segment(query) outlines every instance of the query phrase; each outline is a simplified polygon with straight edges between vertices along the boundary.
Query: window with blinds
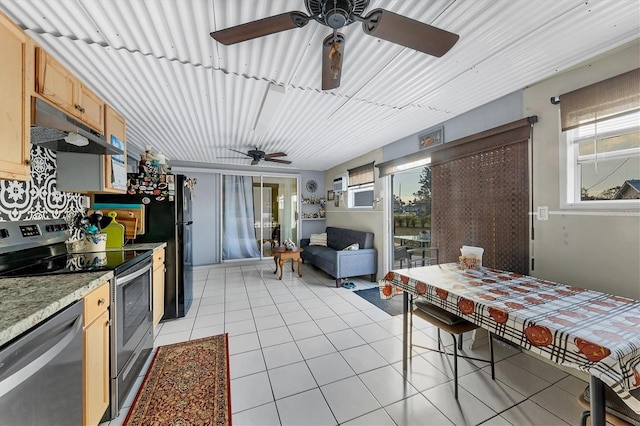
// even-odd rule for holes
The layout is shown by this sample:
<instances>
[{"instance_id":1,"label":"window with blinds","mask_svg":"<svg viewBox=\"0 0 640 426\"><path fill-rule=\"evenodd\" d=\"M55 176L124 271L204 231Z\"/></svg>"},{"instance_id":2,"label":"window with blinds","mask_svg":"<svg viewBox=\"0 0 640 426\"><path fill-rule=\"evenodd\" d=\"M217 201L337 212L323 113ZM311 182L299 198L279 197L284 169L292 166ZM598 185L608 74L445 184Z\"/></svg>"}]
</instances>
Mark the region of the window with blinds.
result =
<instances>
[{"instance_id":1,"label":"window with blinds","mask_svg":"<svg viewBox=\"0 0 640 426\"><path fill-rule=\"evenodd\" d=\"M350 208L373 208L374 200L374 182L375 178L374 173L374 162L352 169L348 169L348 179L347 206Z\"/></svg>"},{"instance_id":2,"label":"window with blinds","mask_svg":"<svg viewBox=\"0 0 640 426\"><path fill-rule=\"evenodd\" d=\"M608 208L619 206L626 208L631 200L640 200L640 69L634 70L560 96L561 126L566 138L566 204L571 205L605 203Z\"/></svg>"}]
</instances>

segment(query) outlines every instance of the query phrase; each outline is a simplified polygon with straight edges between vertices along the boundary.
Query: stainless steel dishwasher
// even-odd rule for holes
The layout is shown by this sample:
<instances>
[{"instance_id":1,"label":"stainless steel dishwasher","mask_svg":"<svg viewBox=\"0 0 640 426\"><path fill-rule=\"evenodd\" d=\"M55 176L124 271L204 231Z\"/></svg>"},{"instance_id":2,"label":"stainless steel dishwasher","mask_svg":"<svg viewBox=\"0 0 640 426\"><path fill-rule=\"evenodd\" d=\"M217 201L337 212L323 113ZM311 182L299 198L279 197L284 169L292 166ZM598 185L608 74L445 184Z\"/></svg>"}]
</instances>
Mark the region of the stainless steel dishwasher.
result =
<instances>
[{"instance_id":1,"label":"stainless steel dishwasher","mask_svg":"<svg viewBox=\"0 0 640 426\"><path fill-rule=\"evenodd\" d=\"M13 341L0 348L0 425L81 425L83 393L82 376L82 342L83 302L79 301L68 307Z\"/></svg>"}]
</instances>

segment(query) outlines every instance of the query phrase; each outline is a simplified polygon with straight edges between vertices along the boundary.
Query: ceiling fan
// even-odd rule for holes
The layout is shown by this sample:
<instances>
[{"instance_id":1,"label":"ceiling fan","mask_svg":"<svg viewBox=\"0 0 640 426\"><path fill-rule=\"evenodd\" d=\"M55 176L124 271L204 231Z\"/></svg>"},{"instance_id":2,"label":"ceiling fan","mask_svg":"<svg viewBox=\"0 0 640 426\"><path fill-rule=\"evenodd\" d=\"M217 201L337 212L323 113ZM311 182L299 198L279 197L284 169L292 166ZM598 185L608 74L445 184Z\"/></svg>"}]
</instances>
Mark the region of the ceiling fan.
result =
<instances>
[{"instance_id":1,"label":"ceiling fan","mask_svg":"<svg viewBox=\"0 0 640 426\"><path fill-rule=\"evenodd\" d=\"M288 12L209 33L212 37L221 44L229 45L304 26L312 19L332 29L333 33L323 40L322 90L330 90L339 87L345 42L345 37L338 30L359 20L365 33L433 56L440 57L449 51L459 39L458 35L383 9L374 9L363 17L363 12L368 6L370 0L304 0L308 15L298 11Z\"/></svg>"},{"instance_id":2,"label":"ceiling fan","mask_svg":"<svg viewBox=\"0 0 640 426\"><path fill-rule=\"evenodd\" d=\"M229 149L229 150L246 156L252 159L251 165L257 165L261 160L285 164L291 164L291 161L286 160L282 160L274 157L283 157L288 155L283 152L279 152L267 154L263 151L255 147L255 149L246 152L240 151L233 149ZM218 157L221 158L239 158L237 157Z\"/></svg>"}]
</instances>

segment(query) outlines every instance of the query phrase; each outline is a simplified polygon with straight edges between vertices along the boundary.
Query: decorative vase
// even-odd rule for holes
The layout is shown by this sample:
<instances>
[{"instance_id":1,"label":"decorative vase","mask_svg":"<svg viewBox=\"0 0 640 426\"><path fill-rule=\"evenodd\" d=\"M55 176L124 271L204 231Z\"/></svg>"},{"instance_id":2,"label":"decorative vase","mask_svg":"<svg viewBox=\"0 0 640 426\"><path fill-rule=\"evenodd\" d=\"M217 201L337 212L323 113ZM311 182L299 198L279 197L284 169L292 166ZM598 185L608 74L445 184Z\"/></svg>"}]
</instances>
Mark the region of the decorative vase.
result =
<instances>
[{"instance_id":1,"label":"decorative vase","mask_svg":"<svg viewBox=\"0 0 640 426\"><path fill-rule=\"evenodd\" d=\"M98 252L106 250L107 234L105 233L100 233L96 234L85 235L85 247L84 252Z\"/></svg>"}]
</instances>

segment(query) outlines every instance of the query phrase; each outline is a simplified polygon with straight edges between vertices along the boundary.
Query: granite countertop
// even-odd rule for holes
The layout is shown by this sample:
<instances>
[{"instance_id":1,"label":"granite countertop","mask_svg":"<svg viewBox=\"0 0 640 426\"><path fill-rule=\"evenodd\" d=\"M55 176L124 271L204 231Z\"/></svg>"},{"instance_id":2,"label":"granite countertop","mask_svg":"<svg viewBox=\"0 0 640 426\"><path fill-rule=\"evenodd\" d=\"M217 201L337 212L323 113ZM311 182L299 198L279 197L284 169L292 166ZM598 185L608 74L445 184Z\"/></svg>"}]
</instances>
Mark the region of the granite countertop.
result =
<instances>
[{"instance_id":1,"label":"granite countertop","mask_svg":"<svg viewBox=\"0 0 640 426\"><path fill-rule=\"evenodd\" d=\"M0 346L48 318L65 307L82 298L87 294L105 282L113 278L113 271L102 271L73 274L43 275L34 277L4 278L0 279Z\"/></svg>"},{"instance_id":2,"label":"granite countertop","mask_svg":"<svg viewBox=\"0 0 640 426\"><path fill-rule=\"evenodd\" d=\"M151 250L155 252L166 247L168 243L164 242L160 242L156 243L140 243L126 244L122 247L115 247L107 248L106 251L111 251L144 250ZM76 253L80 253L83 251L79 251Z\"/></svg>"},{"instance_id":3,"label":"granite countertop","mask_svg":"<svg viewBox=\"0 0 640 426\"><path fill-rule=\"evenodd\" d=\"M103 283L113 278L113 271L102 271L74 274L64 274L14 278L0 278L0 346L40 323L67 306L80 299ZM106 251L139 250L151 250L155 252L166 247L166 242L150 243L128 244L121 248L111 248Z\"/></svg>"},{"instance_id":4,"label":"granite countertop","mask_svg":"<svg viewBox=\"0 0 640 426\"><path fill-rule=\"evenodd\" d=\"M159 243L141 243L125 244L122 248L122 250L152 250L155 252L166 247L168 243L164 242ZM108 249L111 250L121 250L119 249Z\"/></svg>"}]
</instances>

